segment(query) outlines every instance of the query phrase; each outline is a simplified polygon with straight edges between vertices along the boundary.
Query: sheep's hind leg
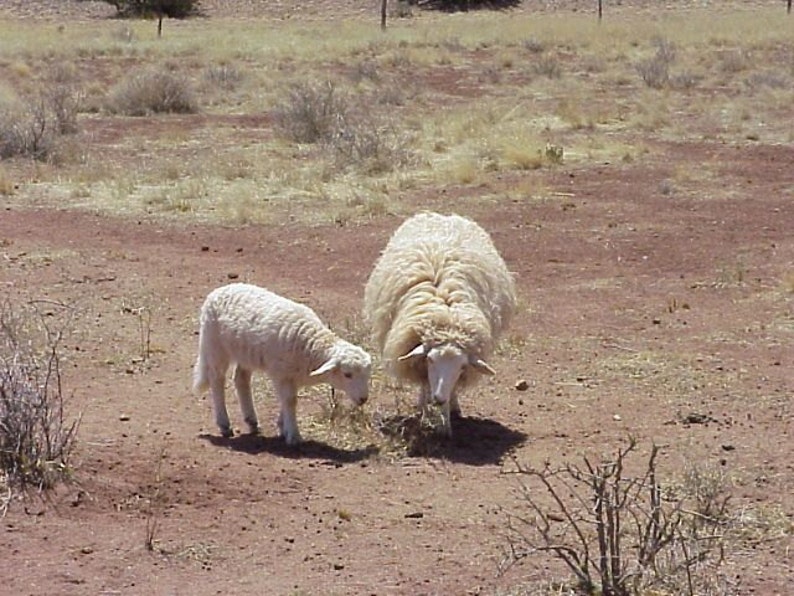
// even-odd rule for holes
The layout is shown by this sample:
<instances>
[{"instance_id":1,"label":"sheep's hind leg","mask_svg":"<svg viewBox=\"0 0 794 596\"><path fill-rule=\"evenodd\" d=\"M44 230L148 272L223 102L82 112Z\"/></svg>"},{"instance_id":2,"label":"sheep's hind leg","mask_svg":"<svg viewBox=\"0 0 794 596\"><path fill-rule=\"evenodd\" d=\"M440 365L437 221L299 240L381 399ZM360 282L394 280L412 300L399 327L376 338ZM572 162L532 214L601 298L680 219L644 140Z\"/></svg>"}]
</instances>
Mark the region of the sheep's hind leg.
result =
<instances>
[{"instance_id":1,"label":"sheep's hind leg","mask_svg":"<svg viewBox=\"0 0 794 596\"><path fill-rule=\"evenodd\" d=\"M297 397L297 392L295 387L292 383L286 382L278 382L274 383L280 407L280 413L278 419L278 425L280 433L288 445L296 445L302 440L298 429L296 413Z\"/></svg>"},{"instance_id":2,"label":"sheep's hind leg","mask_svg":"<svg viewBox=\"0 0 794 596\"><path fill-rule=\"evenodd\" d=\"M233 434L228 415L225 402L225 374L215 374L210 380L210 392L214 417L222 436L230 438Z\"/></svg>"},{"instance_id":3,"label":"sheep's hind leg","mask_svg":"<svg viewBox=\"0 0 794 596\"><path fill-rule=\"evenodd\" d=\"M254 407L251 388L251 381L252 371L243 368L238 365L235 370L234 377L234 382L242 414L251 434L257 434L259 430L258 418Z\"/></svg>"}]
</instances>

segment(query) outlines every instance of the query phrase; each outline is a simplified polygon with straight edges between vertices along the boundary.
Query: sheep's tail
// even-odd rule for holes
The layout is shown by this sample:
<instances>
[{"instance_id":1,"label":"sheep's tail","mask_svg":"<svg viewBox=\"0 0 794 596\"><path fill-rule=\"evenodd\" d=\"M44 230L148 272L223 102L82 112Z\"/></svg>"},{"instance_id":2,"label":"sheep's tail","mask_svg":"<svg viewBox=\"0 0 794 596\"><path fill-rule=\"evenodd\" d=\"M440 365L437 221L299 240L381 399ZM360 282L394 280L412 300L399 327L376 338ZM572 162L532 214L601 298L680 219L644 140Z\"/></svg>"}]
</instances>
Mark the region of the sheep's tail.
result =
<instances>
[{"instance_id":1,"label":"sheep's tail","mask_svg":"<svg viewBox=\"0 0 794 596\"><path fill-rule=\"evenodd\" d=\"M209 378L207 364L205 354L205 330L202 325L199 335L199 343L198 354L193 371L193 383L192 387L194 395L202 395L209 387Z\"/></svg>"}]
</instances>

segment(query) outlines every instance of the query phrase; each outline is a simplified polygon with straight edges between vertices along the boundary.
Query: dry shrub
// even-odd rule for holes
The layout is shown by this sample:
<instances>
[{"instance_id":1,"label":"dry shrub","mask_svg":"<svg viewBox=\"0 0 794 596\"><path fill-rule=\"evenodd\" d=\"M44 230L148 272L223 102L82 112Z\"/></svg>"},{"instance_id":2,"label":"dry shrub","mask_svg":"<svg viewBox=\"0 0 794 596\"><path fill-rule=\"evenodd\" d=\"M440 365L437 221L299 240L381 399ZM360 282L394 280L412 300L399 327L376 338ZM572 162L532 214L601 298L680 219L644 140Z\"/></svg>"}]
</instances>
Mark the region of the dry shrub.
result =
<instances>
[{"instance_id":1,"label":"dry shrub","mask_svg":"<svg viewBox=\"0 0 794 596\"><path fill-rule=\"evenodd\" d=\"M15 102L0 105L0 158L8 158L17 156L30 157L40 160L52 159L58 148L60 137L78 132L77 115L82 105L83 95L82 91L68 79L55 72L53 76L30 95Z\"/></svg>"},{"instance_id":2,"label":"dry shrub","mask_svg":"<svg viewBox=\"0 0 794 596\"><path fill-rule=\"evenodd\" d=\"M72 313L69 307L48 303L48 312L38 312L34 305L18 312L9 301L5 301L0 310L0 469L4 474L9 487L45 489L52 487L56 481L68 476L70 455L73 447L78 420L67 420L64 407L66 399L61 382L60 365L60 344ZM52 319L66 322L57 324Z\"/></svg>"},{"instance_id":3,"label":"dry shrub","mask_svg":"<svg viewBox=\"0 0 794 596\"><path fill-rule=\"evenodd\" d=\"M670 68L676 58L676 50L675 45L663 38L657 38L652 42L656 47L656 51L653 57L640 62L636 67L638 72L647 86L656 89L661 89L667 86L670 80Z\"/></svg>"},{"instance_id":4,"label":"dry shrub","mask_svg":"<svg viewBox=\"0 0 794 596\"><path fill-rule=\"evenodd\" d=\"M319 84L306 83L293 85L286 99L274 112L275 123L282 136L291 141L299 143L315 143L328 140L337 132L339 122L346 117L349 101L338 93L333 83L327 81Z\"/></svg>"},{"instance_id":5,"label":"dry shrub","mask_svg":"<svg viewBox=\"0 0 794 596\"><path fill-rule=\"evenodd\" d=\"M717 571L724 560L734 522L723 476L692 468L677 487L665 488L657 474L656 459L660 449L654 445L644 470L638 477L627 473L627 457L636 449L636 442L631 438L627 447L619 449L615 457L596 463L584 456L583 465L569 464L553 469L548 463L538 470L516 463L526 512L510 514L503 569L526 557L548 555L562 561L574 575L577 593L623 596L643 594L702 594L718 588L716 584L724 580Z\"/></svg>"},{"instance_id":6,"label":"dry shrub","mask_svg":"<svg viewBox=\"0 0 794 596\"><path fill-rule=\"evenodd\" d=\"M299 84L292 87L287 98L275 112L275 123L282 136L291 141L299 143L316 143L327 149L339 168L354 167L365 173L376 174L391 171L410 162L411 154L404 139L389 125L380 121L368 108L372 101L339 93L330 81L319 84Z\"/></svg>"},{"instance_id":7,"label":"dry shrub","mask_svg":"<svg viewBox=\"0 0 794 596\"><path fill-rule=\"evenodd\" d=\"M8 158L17 156L30 157L40 160L47 160L53 155L56 145L56 140L60 133L56 117L42 97L31 100L27 105L19 105L0 108L0 158Z\"/></svg>"},{"instance_id":8,"label":"dry shrub","mask_svg":"<svg viewBox=\"0 0 794 596\"><path fill-rule=\"evenodd\" d=\"M106 105L109 112L133 116L144 116L156 113L194 113L198 111L198 104L193 90L187 78L167 67L162 67L154 69L134 72L111 90Z\"/></svg>"}]
</instances>

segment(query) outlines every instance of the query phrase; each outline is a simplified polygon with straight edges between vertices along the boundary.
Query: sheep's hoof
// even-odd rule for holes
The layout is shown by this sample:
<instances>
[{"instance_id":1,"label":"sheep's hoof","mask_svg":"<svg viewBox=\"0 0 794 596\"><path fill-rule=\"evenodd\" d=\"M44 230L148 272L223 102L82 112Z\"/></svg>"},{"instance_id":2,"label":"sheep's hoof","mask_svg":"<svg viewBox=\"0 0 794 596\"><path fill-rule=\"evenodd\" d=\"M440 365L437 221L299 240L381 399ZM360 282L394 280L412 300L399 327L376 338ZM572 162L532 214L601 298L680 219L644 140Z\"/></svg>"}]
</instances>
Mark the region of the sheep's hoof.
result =
<instances>
[{"instance_id":1,"label":"sheep's hoof","mask_svg":"<svg viewBox=\"0 0 794 596\"><path fill-rule=\"evenodd\" d=\"M451 410L450 413L450 420L459 420L463 418L463 416L460 409L457 410Z\"/></svg>"},{"instance_id":2,"label":"sheep's hoof","mask_svg":"<svg viewBox=\"0 0 794 596\"><path fill-rule=\"evenodd\" d=\"M291 446L296 446L301 443L302 440L300 435L296 433L297 434L284 435L284 439L287 445L293 447Z\"/></svg>"},{"instance_id":3,"label":"sheep's hoof","mask_svg":"<svg viewBox=\"0 0 794 596\"><path fill-rule=\"evenodd\" d=\"M230 438L234 435L232 428L230 427L220 427L220 432L223 438Z\"/></svg>"},{"instance_id":4,"label":"sheep's hoof","mask_svg":"<svg viewBox=\"0 0 794 596\"><path fill-rule=\"evenodd\" d=\"M256 435L260 434L261 430L257 420L250 421L246 420L247 425L249 430L249 434Z\"/></svg>"}]
</instances>

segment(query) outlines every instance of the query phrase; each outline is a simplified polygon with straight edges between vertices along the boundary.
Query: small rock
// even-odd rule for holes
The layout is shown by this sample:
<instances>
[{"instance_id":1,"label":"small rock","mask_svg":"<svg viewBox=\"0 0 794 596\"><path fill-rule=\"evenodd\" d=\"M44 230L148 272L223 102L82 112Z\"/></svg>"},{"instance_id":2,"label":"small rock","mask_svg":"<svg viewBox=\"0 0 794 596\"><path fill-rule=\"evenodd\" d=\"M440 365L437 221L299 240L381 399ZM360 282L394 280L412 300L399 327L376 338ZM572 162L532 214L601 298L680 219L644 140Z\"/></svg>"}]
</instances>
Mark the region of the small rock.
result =
<instances>
[{"instance_id":1,"label":"small rock","mask_svg":"<svg viewBox=\"0 0 794 596\"><path fill-rule=\"evenodd\" d=\"M130 421L131 417L129 415L125 414L121 414L119 417L119 420L123 422L125 422Z\"/></svg>"},{"instance_id":2,"label":"small rock","mask_svg":"<svg viewBox=\"0 0 794 596\"><path fill-rule=\"evenodd\" d=\"M338 562L333 564L333 569L337 571L343 570L345 566L344 564Z\"/></svg>"},{"instance_id":3,"label":"small rock","mask_svg":"<svg viewBox=\"0 0 794 596\"><path fill-rule=\"evenodd\" d=\"M529 382L523 379L518 381L517 381L515 385L515 389L519 391L526 391L529 387Z\"/></svg>"},{"instance_id":4,"label":"small rock","mask_svg":"<svg viewBox=\"0 0 794 596\"><path fill-rule=\"evenodd\" d=\"M730 451L734 451L736 448L734 445L730 444L723 444L721 447L723 451L730 452Z\"/></svg>"},{"instance_id":5,"label":"small rock","mask_svg":"<svg viewBox=\"0 0 794 596\"><path fill-rule=\"evenodd\" d=\"M612 417L614 421L621 421L622 419L622 417L618 414L616 414Z\"/></svg>"},{"instance_id":6,"label":"small rock","mask_svg":"<svg viewBox=\"0 0 794 596\"><path fill-rule=\"evenodd\" d=\"M92 547L88 546L85 546L83 547L82 547L80 552L83 554L91 554L95 551L94 550Z\"/></svg>"},{"instance_id":7,"label":"small rock","mask_svg":"<svg viewBox=\"0 0 794 596\"><path fill-rule=\"evenodd\" d=\"M202 245L200 250L202 251L200 252L209 252L210 248L210 247L206 245Z\"/></svg>"},{"instance_id":8,"label":"small rock","mask_svg":"<svg viewBox=\"0 0 794 596\"><path fill-rule=\"evenodd\" d=\"M238 273L230 272L227 274L228 279L237 279L239 278L239 274Z\"/></svg>"},{"instance_id":9,"label":"small rock","mask_svg":"<svg viewBox=\"0 0 794 596\"><path fill-rule=\"evenodd\" d=\"M422 519L424 516L423 512L410 512L412 513L405 514L405 518L410 519Z\"/></svg>"}]
</instances>

